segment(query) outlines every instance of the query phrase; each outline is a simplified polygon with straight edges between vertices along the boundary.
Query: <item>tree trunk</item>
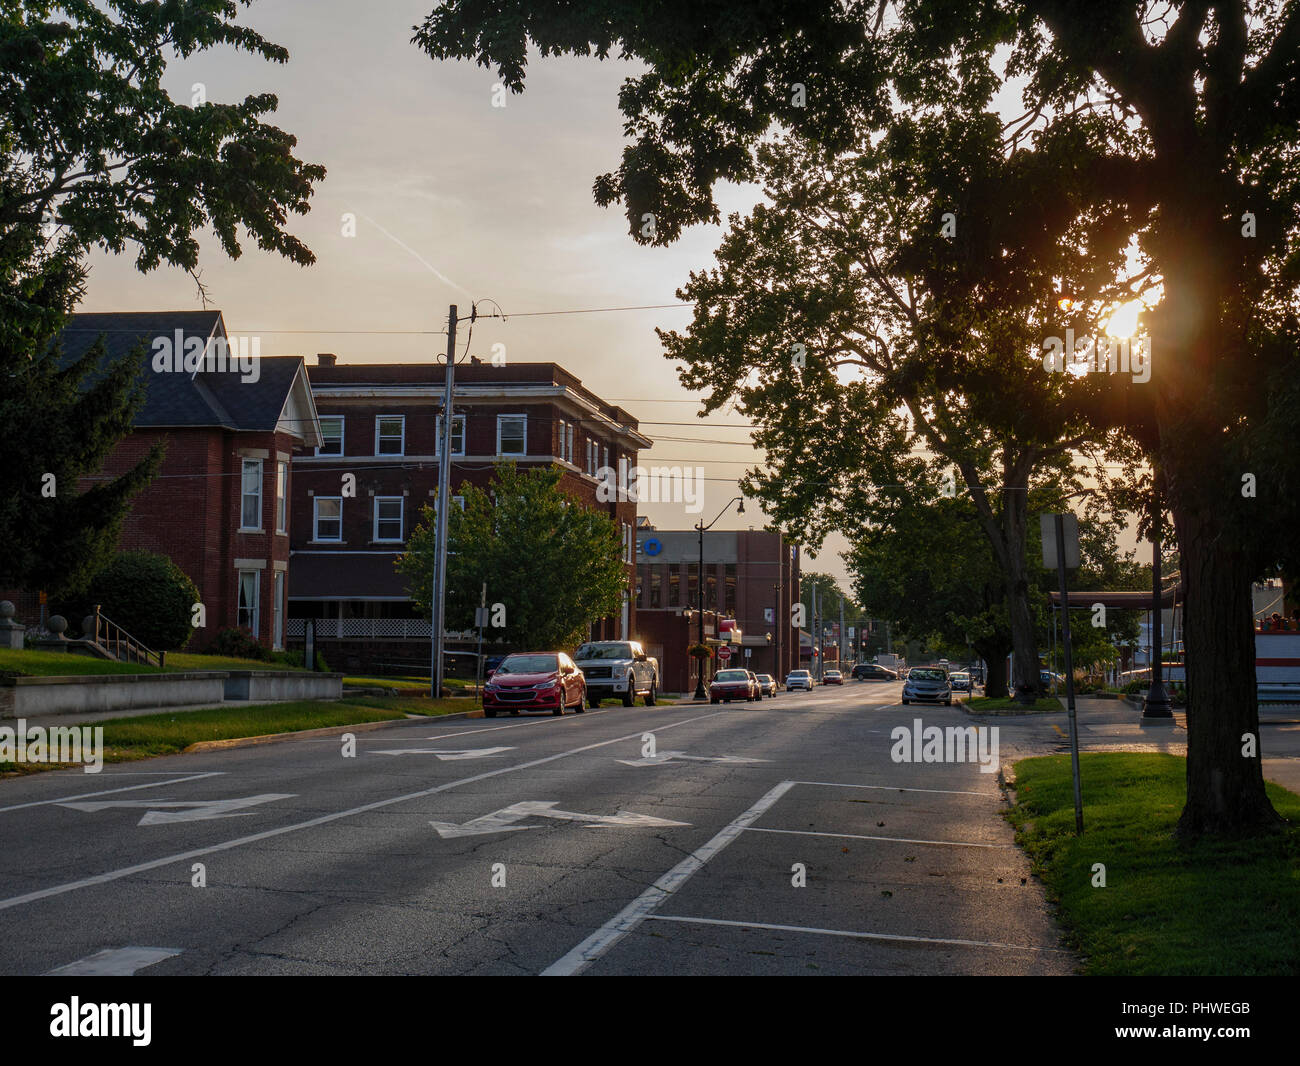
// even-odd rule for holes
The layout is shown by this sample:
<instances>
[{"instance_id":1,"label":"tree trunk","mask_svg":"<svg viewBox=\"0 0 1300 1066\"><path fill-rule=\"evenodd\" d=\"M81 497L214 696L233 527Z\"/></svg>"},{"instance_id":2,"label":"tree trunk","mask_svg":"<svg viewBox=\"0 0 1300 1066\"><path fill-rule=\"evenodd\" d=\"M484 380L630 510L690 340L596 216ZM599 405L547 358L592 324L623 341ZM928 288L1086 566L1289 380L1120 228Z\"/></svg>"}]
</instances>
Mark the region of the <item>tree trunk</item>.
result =
<instances>
[{"instance_id":1,"label":"tree trunk","mask_svg":"<svg viewBox=\"0 0 1300 1066\"><path fill-rule=\"evenodd\" d=\"M1004 539L1003 566L1006 579L1008 616L1012 642L1015 698L1024 704L1032 704L1039 694L1039 665L1036 626L1029 606L1026 558L1027 478L1022 491L1008 491L1003 514L1002 530Z\"/></svg>"},{"instance_id":2,"label":"tree trunk","mask_svg":"<svg viewBox=\"0 0 1300 1066\"><path fill-rule=\"evenodd\" d=\"M986 663L986 675L984 685L984 696L991 698L1006 698L1008 694L1008 674L1006 660L1009 649L1006 645L998 643L998 646L976 644L972 645Z\"/></svg>"},{"instance_id":3,"label":"tree trunk","mask_svg":"<svg viewBox=\"0 0 1300 1066\"><path fill-rule=\"evenodd\" d=\"M1188 751L1186 772L1187 798L1176 832L1188 840L1204 835L1245 836L1279 830L1283 824L1264 792L1260 748L1251 585L1255 575L1243 553L1224 538L1213 508L1206 506L1174 510L1185 590L1185 625Z\"/></svg>"}]
</instances>

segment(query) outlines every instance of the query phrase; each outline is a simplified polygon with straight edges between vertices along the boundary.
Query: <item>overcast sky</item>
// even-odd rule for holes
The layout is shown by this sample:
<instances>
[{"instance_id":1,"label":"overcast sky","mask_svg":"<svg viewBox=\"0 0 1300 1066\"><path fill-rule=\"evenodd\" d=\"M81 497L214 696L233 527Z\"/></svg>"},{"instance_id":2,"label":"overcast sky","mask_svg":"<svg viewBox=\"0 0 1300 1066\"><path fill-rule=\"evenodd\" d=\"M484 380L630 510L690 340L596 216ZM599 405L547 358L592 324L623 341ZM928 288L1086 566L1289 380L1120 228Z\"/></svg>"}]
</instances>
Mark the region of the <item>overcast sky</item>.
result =
<instances>
[{"instance_id":1,"label":"overcast sky","mask_svg":"<svg viewBox=\"0 0 1300 1066\"><path fill-rule=\"evenodd\" d=\"M335 352L341 362L430 360L443 357L446 337L417 332L444 329L448 306L495 300L506 313L677 303L674 293L692 270L711 265L721 228L697 227L671 248L642 248L629 237L621 210L597 208L590 193L594 177L617 166L624 141L616 97L620 83L638 69L624 62L565 58L530 63L526 92L493 107L493 72L470 63L434 62L409 43L413 27L430 11L432 1L264 0L241 12L240 19L290 52L282 67L223 49L171 65L168 86L175 99L190 99L194 83L202 82L209 100L233 101L253 92L274 92L281 106L270 122L299 137L298 157L329 169L307 217L291 219L290 229L316 253L317 265L304 269L250 246L238 262L227 259L213 238L203 242L202 279L232 333L261 336L263 355ZM697 420L698 399L681 387L653 329L686 327L688 308L479 321L470 351L488 359L499 341L512 361L556 361L596 393L634 413L657 446L642 455L642 463L704 465L706 477L705 522L738 492L734 482L756 458L743 419L731 412ZM152 310L201 307L192 278L177 270L136 273L132 257L96 255L83 311ZM660 529L683 528L698 520L680 506L647 504L641 509ZM755 189L727 188L719 196L725 210L745 211L755 202ZM844 576L840 537L810 566ZM761 527L767 519L749 503L743 518L732 511L717 528ZM344 238L342 216L357 215L357 236Z\"/></svg>"}]
</instances>

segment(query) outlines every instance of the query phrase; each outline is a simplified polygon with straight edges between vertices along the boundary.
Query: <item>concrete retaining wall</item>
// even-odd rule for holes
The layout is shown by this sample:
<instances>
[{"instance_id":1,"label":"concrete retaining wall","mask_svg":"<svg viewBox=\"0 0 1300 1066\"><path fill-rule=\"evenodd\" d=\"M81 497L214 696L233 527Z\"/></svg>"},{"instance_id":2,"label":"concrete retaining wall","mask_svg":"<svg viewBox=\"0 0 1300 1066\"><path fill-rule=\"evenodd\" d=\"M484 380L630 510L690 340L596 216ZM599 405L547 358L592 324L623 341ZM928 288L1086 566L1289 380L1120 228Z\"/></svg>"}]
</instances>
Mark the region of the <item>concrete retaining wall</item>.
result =
<instances>
[{"instance_id":1,"label":"concrete retaining wall","mask_svg":"<svg viewBox=\"0 0 1300 1066\"><path fill-rule=\"evenodd\" d=\"M229 671L224 686L224 699L247 701L337 699L342 697L342 674L293 671L252 671Z\"/></svg>"},{"instance_id":2,"label":"concrete retaining wall","mask_svg":"<svg viewBox=\"0 0 1300 1066\"><path fill-rule=\"evenodd\" d=\"M179 706L221 702L224 697L227 674L223 672L183 672L185 673L76 675L0 678L0 719L41 715L120 711L125 709Z\"/></svg>"}]
</instances>

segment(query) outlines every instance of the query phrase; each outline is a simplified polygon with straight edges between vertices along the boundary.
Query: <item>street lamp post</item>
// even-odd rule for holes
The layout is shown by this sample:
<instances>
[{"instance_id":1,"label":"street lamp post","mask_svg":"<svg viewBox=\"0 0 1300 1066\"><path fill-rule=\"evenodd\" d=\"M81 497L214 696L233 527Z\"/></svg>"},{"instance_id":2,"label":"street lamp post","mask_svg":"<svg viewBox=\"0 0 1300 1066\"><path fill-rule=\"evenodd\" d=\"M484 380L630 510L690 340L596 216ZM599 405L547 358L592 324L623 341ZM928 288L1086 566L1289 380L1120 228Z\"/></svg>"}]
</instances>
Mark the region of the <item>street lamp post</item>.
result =
<instances>
[{"instance_id":1,"label":"street lamp post","mask_svg":"<svg viewBox=\"0 0 1300 1066\"><path fill-rule=\"evenodd\" d=\"M703 534L723 516L733 503L739 502L738 514L744 514L743 496L738 496L729 501L714 519L707 526L701 521L696 525L699 535L699 565L697 581L698 633L698 644L704 645L704 545ZM698 659L699 667L697 675L697 684L694 698L700 700L708 698L703 679L703 659Z\"/></svg>"}]
</instances>

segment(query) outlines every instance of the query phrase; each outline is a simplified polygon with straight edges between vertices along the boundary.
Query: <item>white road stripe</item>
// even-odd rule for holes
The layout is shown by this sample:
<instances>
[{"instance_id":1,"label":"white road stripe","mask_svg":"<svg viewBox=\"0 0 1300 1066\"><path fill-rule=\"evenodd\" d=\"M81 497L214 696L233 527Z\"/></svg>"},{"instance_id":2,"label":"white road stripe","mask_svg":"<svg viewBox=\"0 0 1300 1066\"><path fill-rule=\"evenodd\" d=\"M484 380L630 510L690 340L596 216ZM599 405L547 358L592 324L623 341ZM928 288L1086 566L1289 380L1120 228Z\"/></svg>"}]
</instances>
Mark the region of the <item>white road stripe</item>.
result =
<instances>
[{"instance_id":1,"label":"white road stripe","mask_svg":"<svg viewBox=\"0 0 1300 1066\"><path fill-rule=\"evenodd\" d=\"M653 920L743 928L749 928L875 940L955 946L962 946L1042 953L1070 954L1059 949L994 942L946 938L937 938L828 929L756 922L747 922L682 916L648 915Z\"/></svg>"},{"instance_id":2,"label":"white road stripe","mask_svg":"<svg viewBox=\"0 0 1300 1066\"><path fill-rule=\"evenodd\" d=\"M169 780L126 786L119 788L96 791L14 805L0 808L1 813L44 805L61 803L80 800L95 796L99 796L134 790L162 787L213 776L221 776L225 772L206 772L173 778Z\"/></svg>"},{"instance_id":3,"label":"white road stripe","mask_svg":"<svg viewBox=\"0 0 1300 1066\"><path fill-rule=\"evenodd\" d=\"M437 794L464 785L553 762L570 756L640 737L645 730L639 729L633 733L511 766L492 770L423 790L373 802L290 825L263 831L205 847L137 864L67 883L0 900L0 911L95 885L108 883L143 872L236 848L243 845L314 827L407 801ZM675 722L657 725L655 729L662 731L714 717L718 711Z\"/></svg>"},{"instance_id":4,"label":"white road stripe","mask_svg":"<svg viewBox=\"0 0 1300 1066\"><path fill-rule=\"evenodd\" d=\"M139 970L182 953L181 949L138 947L131 946L126 948L105 949L72 963L47 971L43 976L132 976Z\"/></svg>"},{"instance_id":5,"label":"white road stripe","mask_svg":"<svg viewBox=\"0 0 1300 1066\"><path fill-rule=\"evenodd\" d=\"M854 784L836 782L806 781L801 780L794 783L804 785L814 785L830 787L881 790L895 792L909 792L979 796L986 798L1000 799L1000 793L994 792L909 788L895 786L889 786Z\"/></svg>"},{"instance_id":6,"label":"white road stripe","mask_svg":"<svg viewBox=\"0 0 1300 1066\"><path fill-rule=\"evenodd\" d=\"M783 781L770 790L752 806L706 843L661 877L635 900L565 955L542 972L541 976L569 976L578 974L606 952L644 920L665 900L789 790L797 782Z\"/></svg>"},{"instance_id":7,"label":"white road stripe","mask_svg":"<svg viewBox=\"0 0 1300 1066\"><path fill-rule=\"evenodd\" d=\"M798 830L750 827L747 831L773 833L879 841L915 844L1002 849L1014 850L1015 845L1006 845L900 838L885 836L865 835Z\"/></svg>"}]
</instances>

